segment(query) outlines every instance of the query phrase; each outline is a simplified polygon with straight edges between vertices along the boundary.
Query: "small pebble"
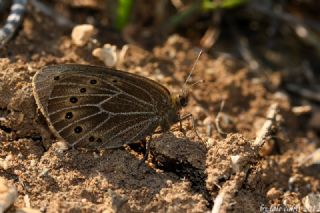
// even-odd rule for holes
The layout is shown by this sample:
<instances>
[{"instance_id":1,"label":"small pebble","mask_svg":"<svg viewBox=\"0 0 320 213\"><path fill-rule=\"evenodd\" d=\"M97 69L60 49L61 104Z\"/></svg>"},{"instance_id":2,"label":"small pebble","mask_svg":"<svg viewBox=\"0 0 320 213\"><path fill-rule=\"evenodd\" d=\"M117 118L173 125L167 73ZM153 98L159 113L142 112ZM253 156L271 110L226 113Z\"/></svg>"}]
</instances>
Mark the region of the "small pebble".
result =
<instances>
[{"instance_id":1,"label":"small pebble","mask_svg":"<svg viewBox=\"0 0 320 213\"><path fill-rule=\"evenodd\" d=\"M169 186L171 186L173 184L172 180L166 180L166 184Z\"/></svg>"},{"instance_id":2,"label":"small pebble","mask_svg":"<svg viewBox=\"0 0 320 213\"><path fill-rule=\"evenodd\" d=\"M259 154L262 156L267 156L271 155L274 149L275 145L275 141L271 140L267 140L263 145L259 151Z\"/></svg>"},{"instance_id":3,"label":"small pebble","mask_svg":"<svg viewBox=\"0 0 320 213\"><path fill-rule=\"evenodd\" d=\"M32 207L31 206L30 202L30 198L28 194L27 193L24 197L25 206L28 208Z\"/></svg>"},{"instance_id":4,"label":"small pebble","mask_svg":"<svg viewBox=\"0 0 320 213\"><path fill-rule=\"evenodd\" d=\"M306 197L305 196L302 200L304 206L308 211L309 212L320 212L320 193L312 193L308 194Z\"/></svg>"},{"instance_id":5,"label":"small pebble","mask_svg":"<svg viewBox=\"0 0 320 213\"><path fill-rule=\"evenodd\" d=\"M233 155L229 158L231 158L232 168L234 172L239 172L240 170L240 163L239 163L241 159L241 156L239 155Z\"/></svg>"},{"instance_id":6,"label":"small pebble","mask_svg":"<svg viewBox=\"0 0 320 213\"><path fill-rule=\"evenodd\" d=\"M88 24L84 24L82 25L78 25L73 28L71 36L74 44L80 47L86 45L92 37L96 32L96 31L93 25Z\"/></svg>"},{"instance_id":7,"label":"small pebble","mask_svg":"<svg viewBox=\"0 0 320 213\"><path fill-rule=\"evenodd\" d=\"M305 157L300 160L299 165L301 166L305 165L309 166L314 165L318 165L316 164L320 165L320 148L317 149L312 153Z\"/></svg>"},{"instance_id":8,"label":"small pebble","mask_svg":"<svg viewBox=\"0 0 320 213\"><path fill-rule=\"evenodd\" d=\"M10 161L14 159L14 157L11 153L7 155L5 159L6 161Z\"/></svg>"},{"instance_id":9,"label":"small pebble","mask_svg":"<svg viewBox=\"0 0 320 213\"><path fill-rule=\"evenodd\" d=\"M37 161L33 159L30 161L30 166L33 167L35 167L37 165Z\"/></svg>"},{"instance_id":10,"label":"small pebble","mask_svg":"<svg viewBox=\"0 0 320 213\"><path fill-rule=\"evenodd\" d=\"M206 144L208 148L213 146L214 142L215 141L211 138L208 138L207 142L206 143Z\"/></svg>"},{"instance_id":11,"label":"small pebble","mask_svg":"<svg viewBox=\"0 0 320 213\"><path fill-rule=\"evenodd\" d=\"M302 179L301 175L295 174L289 178L288 181L288 189L291 191L298 191L297 184L298 183L302 181L301 179Z\"/></svg>"},{"instance_id":12,"label":"small pebble","mask_svg":"<svg viewBox=\"0 0 320 213\"><path fill-rule=\"evenodd\" d=\"M289 101L289 98L287 94L283 92L275 92L273 96L274 96L274 99L285 102Z\"/></svg>"},{"instance_id":13,"label":"small pebble","mask_svg":"<svg viewBox=\"0 0 320 213\"><path fill-rule=\"evenodd\" d=\"M0 167L1 169L6 170L10 168L11 166L10 162L8 161L6 160L8 159L0 159Z\"/></svg>"},{"instance_id":14,"label":"small pebble","mask_svg":"<svg viewBox=\"0 0 320 213\"><path fill-rule=\"evenodd\" d=\"M203 120L203 124L206 125L213 123L213 121L211 117L209 116L207 117Z\"/></svg>"},{"instance_id":15,"label":"small pebble","mask_svg":"<svg viewBox=\"0 0 320 213\"><path fill-rule=\"evenodd\" d=\"M5 179L1 178L0 179L0 212L5 212L5 210L9 208L15 201L18 195L16 188L13 186L8 185Z\"/></svg>"},{"instance_id":16,"label":"small pebble","mask_svg":"<svg viewBox=\"0 0 320 213\"><path fill-rule=\"evenodd\" d=\"M269 200L273 200L279 198L281 196L281 192L274 187L271 188L271 190L270 188L266 194L266 196Z\"/></svg>"},{"instance_id":17,"label":"small pebble","mask_svg":"<svg viewBox=\"0 0 320 213\"><path fill-rule=\"evenodd\" d=\"M122 62L124 61L129 48L129 45L124 45L120 51L119 54L119 61Z\"/></svg>"},{"instance_id":18,"label":"small pebble","mask_svg":"<svg viewBox=\"0 0 320 213\"><path fill-rule=\"evenodd\" d=\"M292 112L296 115L301 115L306 114L312 112L312 107L308 105L303 105L305 106L296 106L292 108Z\"/></svg>"},{"instance_id":19,"label":"small pebble","mask_svg":"<svg viewBox=\"0 0 320 213\"><path fill-rule=\"evenodd\" d=\"M106 44L101 48L97 48L93 50L92 55L96 57L100 60L103 61L106 66L111 67L115 66L117 62L118 56L117 58L116 46L108 44Z\"/></svg>"},{"instance_id":20,"label":"small pebble","mask_svg":"<svg viewBox=\"0 0 320 213\"><path fill-rule=\"evenodd\" d=\"M69 147L67 143L63 141L57 141L56 143L57 147L57 151L61 153L69 149Z\"/></svg>"}]
</instances>

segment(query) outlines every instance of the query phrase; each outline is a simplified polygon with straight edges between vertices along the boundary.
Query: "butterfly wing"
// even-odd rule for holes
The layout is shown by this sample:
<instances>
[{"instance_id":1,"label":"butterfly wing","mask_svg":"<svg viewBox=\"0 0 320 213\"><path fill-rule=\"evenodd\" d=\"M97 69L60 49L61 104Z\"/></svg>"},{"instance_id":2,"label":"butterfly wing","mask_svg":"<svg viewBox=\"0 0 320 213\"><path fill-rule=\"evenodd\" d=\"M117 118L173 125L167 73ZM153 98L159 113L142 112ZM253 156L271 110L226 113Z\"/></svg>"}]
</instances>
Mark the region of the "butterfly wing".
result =
<instances>
[{"instance_id":1,"label":"butterfly wing","mask_svg":"<svg viewBox=\"0 0 320 213\"><path fill-rule=\"evenodd\" d=\"M145 137L153 132L159 124L160 118L158 112L159 110L170 106L170 93L165 87L149 79L136 75L125 72L102 67L98 67L85 65L66 64L68 65L56 65L47 67L35 75L33 81L34 95L37 103L41 111L46 118L49 124L51 129L57 137L61 138L73 146L89 144L93 146L103 146L107 148L119 147L125 144L132 143Z\"/></svg>"}]
</instances>

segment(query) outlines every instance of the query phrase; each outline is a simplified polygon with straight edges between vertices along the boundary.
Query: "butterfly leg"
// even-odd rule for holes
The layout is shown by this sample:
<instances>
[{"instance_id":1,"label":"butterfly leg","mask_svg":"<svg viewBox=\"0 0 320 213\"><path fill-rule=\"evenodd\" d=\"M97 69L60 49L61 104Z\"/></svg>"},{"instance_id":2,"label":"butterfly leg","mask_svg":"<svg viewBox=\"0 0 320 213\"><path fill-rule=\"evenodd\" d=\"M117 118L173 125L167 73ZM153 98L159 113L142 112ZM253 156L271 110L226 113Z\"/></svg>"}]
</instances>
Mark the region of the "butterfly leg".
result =
<instances>
[{"instance_id":1,"label":"butterfly leg","mask_svg":"<svg viewBox=\"0 0 320 213\"><path fill-rule=\"evenodd\" d=\"M180 131L184 133L185 136L186 134L186 132L183 127L182 123L182 119L179 120L179 125Z\"/></svg>"},{"instance_id":2,"label":"butterfly leg","mask_svg":"<svg viewBox=\"0 0 320 213\"><path fill-rule=\"evenodd\" d=\"M146 142L146 149L145 154L143 160L144 162L148 160L150 155L150 144L152 141L152 136L150 136L150 140Z\"/></svg>"},{"instance_id":3,"label":"butterfly leg","mask_svg":"<svg viewBox=\"0 0 320 213\"><path fill-rule=\"evenodd\" d=\"M152 141L152 137L151 135L149 141L146 141L146 150L144 156L142 160L138 165L138 167L139 167L149 159L150 153L150 144Z\"/></svg>"},{"instance_id":4,"label":"butterfly leg","mask_svg":"<svg viewBox=\"0 0 320 213\"><path fill-rule=\"evenodd\" d=\"M190 117L192 117L192 114L187 114L185 115L179 119L179 127L180 131L184 134L185 137L186 135L186 131L183 127L182 122L183 121L189 118Z\"/></svg>"}]
</instances>

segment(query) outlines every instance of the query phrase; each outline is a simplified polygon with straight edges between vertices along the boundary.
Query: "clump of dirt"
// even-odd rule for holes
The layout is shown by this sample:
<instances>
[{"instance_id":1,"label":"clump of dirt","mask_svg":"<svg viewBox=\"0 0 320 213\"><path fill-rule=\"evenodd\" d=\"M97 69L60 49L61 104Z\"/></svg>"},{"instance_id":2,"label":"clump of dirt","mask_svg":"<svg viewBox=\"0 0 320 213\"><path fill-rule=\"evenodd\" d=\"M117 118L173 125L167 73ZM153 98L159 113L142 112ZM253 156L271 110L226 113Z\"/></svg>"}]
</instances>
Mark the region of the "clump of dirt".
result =
<instances>
[{"instance_id":1,"label":"clump of dirt","mask_svg":"<svg viewBox=\"0 0 320 213\"><path fill-rule=\"evenodd\" d=\"M147 164L142 161L145 149L141 144L112 150L90 150L82 149L66 150L51 134L43 117L37 108L32 92L31 80L36 71L49 64L82 63L102 65L102 63L92 57L91 52L94 46L78 47L72 44L70 33L58 27L53 32L50 20L37 13L28 15L20 33L1 53L0 66L0 159L6 162L6 167L0 167L0 175L17 188L19 195L11 210L26 206L25 196L29 197L31 207L47 212L76 212L80 211L99 212L205 212L217 207L220 198L225 198L220 208L232 212L256 212L263 207L270 208L274 206L296 206L303 208L302 198L313 192L320 191L320 175L315 172L314 165L306 165L303 160L318 147L310 141L319 139L311 129L306 134L300 130L299 117L293 113L290 98L281 88L282 76L278 73L270 73L268 78L248 69L242 62L230 56L220 55L213 57L204 53L197 63L191 81L205 80L205 82L192 87L189 105L183 110L182 114L193 113L195 129L189 121L182 121L183 131L179 130L179 124L173 126L170 132L154 135L150 142L150 155ZM159 45L148 51L136 45L129 45L124 60L117 64L117 68L148 77L162 83L173 91L179 91L186 79L197 56L198 50L186 39L173 34L164 44ZM267 120L266 114L269 107L276 103L278 107L277 113L262 147L256 147L252 145L257 134ZM49 25L39 25L39 17ZM221 111L221 102L225 105Z\"/></svg>"}]
</instances>

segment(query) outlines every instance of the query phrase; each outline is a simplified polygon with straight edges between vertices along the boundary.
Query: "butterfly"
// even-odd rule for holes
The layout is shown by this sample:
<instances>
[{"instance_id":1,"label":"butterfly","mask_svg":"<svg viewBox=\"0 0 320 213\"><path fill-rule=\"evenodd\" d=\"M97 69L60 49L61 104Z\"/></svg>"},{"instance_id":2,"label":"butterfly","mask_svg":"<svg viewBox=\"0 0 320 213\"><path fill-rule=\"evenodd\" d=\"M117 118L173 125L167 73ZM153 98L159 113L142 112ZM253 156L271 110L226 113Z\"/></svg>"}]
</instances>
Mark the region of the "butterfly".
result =
<instances>
[{"instance_id":1,"label":"butterfly","mask_svg":"<svg viewBox=\"0 0 320 213\"><path fill-rule=\"evenodd\" d=\"M87 145L95 147L114 148L120 147L126 144L134 143L151 135L159 126L163 132L169 130L171 126L189 116L180 116L180 110L188 104L188 91L184 88L181 93L172 93L165 87L157 82L141 76L127 72L104 67L75 64L64 64L62 65L52 65L44 68L36 73L33 79L33 91L37 106L46 119L49 126L54 135L68 143L72 147L85 146Z\"/></svg>"}]
</instances>

